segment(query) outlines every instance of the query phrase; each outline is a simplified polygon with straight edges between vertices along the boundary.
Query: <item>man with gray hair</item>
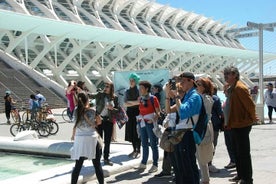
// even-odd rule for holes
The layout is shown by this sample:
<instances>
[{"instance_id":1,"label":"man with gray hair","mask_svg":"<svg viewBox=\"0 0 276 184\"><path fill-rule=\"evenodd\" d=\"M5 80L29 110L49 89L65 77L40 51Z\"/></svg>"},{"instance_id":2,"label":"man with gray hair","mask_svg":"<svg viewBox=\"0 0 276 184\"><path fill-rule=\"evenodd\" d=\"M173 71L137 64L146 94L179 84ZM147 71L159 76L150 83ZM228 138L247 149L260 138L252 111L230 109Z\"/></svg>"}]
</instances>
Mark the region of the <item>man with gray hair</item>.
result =
<instances>
[{"instance_id":1,"label":"man with gray hair","mask_svg":"<svg viewBox=\"0 0 276 184\"><path fill-rule=\"evenodd\" d=\"M248 89L246 85L239 80L240 75L238 70L235 66L231 66L224 69L224 75L225 81L231 86L227 89L229 101L226 105L228 109L226 113L228 118L225 121L231 129L232 133L233 145L236 158L236 162L237 176L236 176L228 181L236 182L239 184L253 184L252 170L252 166L250 150L250 141L249 136L252 126L258 119L256 115L255 104L252 99Z\"/></svg>"}]
</instances>

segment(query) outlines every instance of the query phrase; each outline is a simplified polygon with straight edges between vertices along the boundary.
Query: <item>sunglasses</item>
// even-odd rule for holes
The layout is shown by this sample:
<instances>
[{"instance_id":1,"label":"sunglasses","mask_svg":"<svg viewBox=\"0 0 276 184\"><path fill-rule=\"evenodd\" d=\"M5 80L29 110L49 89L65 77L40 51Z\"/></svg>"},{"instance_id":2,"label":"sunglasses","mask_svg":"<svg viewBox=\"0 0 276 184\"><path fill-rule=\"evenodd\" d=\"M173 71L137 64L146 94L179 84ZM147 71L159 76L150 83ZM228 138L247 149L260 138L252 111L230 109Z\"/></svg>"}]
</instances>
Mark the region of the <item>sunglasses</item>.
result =
<instances>
[{"instance_id":1,"label":"sunglasses","mask_svg":"<svg viewBox=\"0 0 276 184\"><path fill-rule=\"evenodd\" d=\"M202 86L202 83L198 82L195 84L198 86Z\"/></svg>"}]
</instances>

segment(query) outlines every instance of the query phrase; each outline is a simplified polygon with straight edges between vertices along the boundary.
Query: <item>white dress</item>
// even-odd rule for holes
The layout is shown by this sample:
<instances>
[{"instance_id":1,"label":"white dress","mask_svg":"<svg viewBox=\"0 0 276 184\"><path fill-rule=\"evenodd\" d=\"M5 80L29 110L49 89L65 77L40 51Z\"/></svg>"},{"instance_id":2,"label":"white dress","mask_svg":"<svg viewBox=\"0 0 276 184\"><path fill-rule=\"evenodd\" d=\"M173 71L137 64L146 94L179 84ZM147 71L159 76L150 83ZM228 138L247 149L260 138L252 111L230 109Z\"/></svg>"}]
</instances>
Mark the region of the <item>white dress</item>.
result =
<instances>
[{"instance_id":1,"label":"white dress","mask_svg":"<svg viewBox=\"0 0 276 184\"><path fill-rule=\"evenodd\" d=\"M76 127L76 131L75 135L74 142L73 146L70 151L71 151L71 159L73 160L77 160L81 157L85 157L90 160L95 159L96 154L96 150L97 140L98 134L95 128L93 128L87 123L86 122L84 118L83 119L80 124ZM92 122L94 122L95 112L96 111L90 110L86 112L87 116L91 121Z\"/></svg>"}]
</instances>

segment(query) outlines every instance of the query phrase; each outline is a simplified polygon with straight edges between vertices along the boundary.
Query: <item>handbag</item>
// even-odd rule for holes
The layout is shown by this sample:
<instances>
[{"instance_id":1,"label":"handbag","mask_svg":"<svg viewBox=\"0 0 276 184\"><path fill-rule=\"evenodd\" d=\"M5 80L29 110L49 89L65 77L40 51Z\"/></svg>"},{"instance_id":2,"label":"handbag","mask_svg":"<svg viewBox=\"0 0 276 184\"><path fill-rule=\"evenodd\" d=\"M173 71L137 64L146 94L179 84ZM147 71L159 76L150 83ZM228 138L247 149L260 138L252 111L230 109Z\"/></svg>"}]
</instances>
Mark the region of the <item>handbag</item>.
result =
<instances>
[{"instance_id":1,"label":"handbag","mask_svg":"<svg viewBox=\"0 0 276 184\"><path fill-rule=\"evenodd\" d=\"M156 137L161 138L162 136L162 134L161 125L157 124L157 122L153 122L153 126L154 126L152 130Z\"/></svg>"},{"instance_id":2,"label":"handbag","mask_svg":"<svg viewBox=\"0 0 276 184\"><path fill-rule=\"evenodd\" d=\"M180 143L183 138L184 135L186 131L190 130L191 129L180 129L172 131L170 135L169 134L169 138L168 140L174 145L178 144L179 143Z\"/></svg>"},{"instance_id":3,"label":"handbag","mask_svg":"<svg viewBox=\"0 0 276 184\"><path fill-rule=\"evenodd\" d=\"M115 114L113 118L113 123L116 123L118 126L120 130L125 124L128 120L128 117L126 113L125 109L120 106L119 105L118 110Z\"/></svg>"},{"instance_id":4,"label":"handbag","mask_svg":"<svg viewBox=\"0 0 276 184\"><path fill-rule=\"evenodd\" d=\"M172 144L169 140L170 131L166 130L165 130L162 135L160 141L160 146L164 151L169 152L173 152L174 150L174 144Z\"/></svg>"}]
</instances>

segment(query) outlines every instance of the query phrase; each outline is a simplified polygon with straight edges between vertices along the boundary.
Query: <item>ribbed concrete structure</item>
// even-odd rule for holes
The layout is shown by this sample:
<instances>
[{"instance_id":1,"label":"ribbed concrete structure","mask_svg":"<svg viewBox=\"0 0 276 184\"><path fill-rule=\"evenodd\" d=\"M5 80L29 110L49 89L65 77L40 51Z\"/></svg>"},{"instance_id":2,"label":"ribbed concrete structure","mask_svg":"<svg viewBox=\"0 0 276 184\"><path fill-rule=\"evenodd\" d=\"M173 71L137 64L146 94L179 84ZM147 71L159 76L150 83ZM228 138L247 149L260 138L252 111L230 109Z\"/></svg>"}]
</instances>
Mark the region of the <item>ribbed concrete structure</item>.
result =
<instances>
[{"instance_id":1,"label":"ribbed concrete structure","mask_svg":"<svg viewBox=\"0 0 276 184\"><path fill-rule=\"evenodd\" d=\"M5 0L0 2L0 50L16 58L21 62L36 70L65 87L68 80L76 79L85 81L92 92L104 81L112 79L112 71L167 68L176 73L183 71L190 71L197 74L206 73L221 86L220 80L222 68L228 65L234 65L239 67L245 81L250 84L248 77L254 75L258 64L258 52L246 50L235 38L234 34L226 31L234 27L195 13L144 0L12 0ZM276 59L276 54L264 53L264 63Z\"/></svg>"}]
</instances>

